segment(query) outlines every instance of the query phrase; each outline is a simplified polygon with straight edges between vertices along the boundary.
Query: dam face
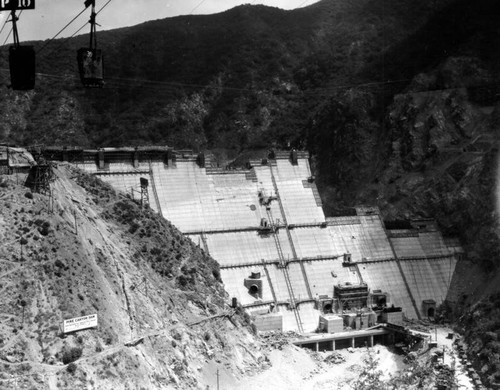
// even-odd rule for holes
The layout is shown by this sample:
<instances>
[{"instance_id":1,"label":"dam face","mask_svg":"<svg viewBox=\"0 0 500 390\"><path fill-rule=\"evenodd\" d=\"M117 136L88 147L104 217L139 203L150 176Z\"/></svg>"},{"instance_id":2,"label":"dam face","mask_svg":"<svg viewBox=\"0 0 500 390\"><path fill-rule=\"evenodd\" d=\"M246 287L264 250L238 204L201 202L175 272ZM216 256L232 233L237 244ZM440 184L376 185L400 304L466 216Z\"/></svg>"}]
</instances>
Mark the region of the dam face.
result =
<instances>
[{"instance_id":1,"label":"dam face","mask_svg":"<svg viewBox=\"0 0 500 390\"><path fill-rule=\"evenodd\" d=\"M400 307L404 317L417 319L434 315L435 307L445 300L461 249L457 240L445 240L432 220L413 221L404 229L386 229L377 207L356 207L354 215L325 218L306 152L275 152L268 159L249 161L247 169L223 169L214 167L208 156L164 148L112 148L97 150L52 150L51 159L68 161L109 183L116 188L146 202L219 262L223 282L231 300L240 304L254 317L259 330L278 329L286 331L312 332L318 329L321 317L333 312L344 316L350 311L357 312L358 318L361 309L377 307ZM349 327L362 327L354 322Z\"/></svg>"}]
</instances>

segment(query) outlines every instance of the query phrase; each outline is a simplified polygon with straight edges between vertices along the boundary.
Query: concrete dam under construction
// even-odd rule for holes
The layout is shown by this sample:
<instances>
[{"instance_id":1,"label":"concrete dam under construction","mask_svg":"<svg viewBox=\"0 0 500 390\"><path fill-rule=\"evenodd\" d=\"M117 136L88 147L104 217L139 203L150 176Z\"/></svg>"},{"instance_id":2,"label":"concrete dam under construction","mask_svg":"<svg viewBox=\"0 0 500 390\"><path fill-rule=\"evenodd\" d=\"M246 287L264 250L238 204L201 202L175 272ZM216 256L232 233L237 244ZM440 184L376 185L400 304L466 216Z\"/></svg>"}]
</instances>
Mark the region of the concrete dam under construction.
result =
<instances>
[{"instance_id":1,"label":"concrete dam under construction","mask_svg":"<svg viewBox=\"0 0 500 390\"><path fill-rule=\"evenodd\" d=\"M222 281L232 304L238 303L252 316L259 330L278 330L305 333L321 329L331 333L348 329L365 329L383 318L388 322L399 323L403 318L416 319L434 317L436 308L446 299L456 265L462 251L458 240L444 238L433 220L415 220L397 228L386 228L377 207L357 207L349 216L325 217L317 188L310 170L308 153L296 151L272 152L266 159L249 161L245 169L229 169L216 167L208 155L176 150L165 147L145 147L140 148L114 148L94 150L47 148L42 152L46 159L70 162L140 200L172 222L183 233L220 263Z\"/></svg>"}]
</instances>

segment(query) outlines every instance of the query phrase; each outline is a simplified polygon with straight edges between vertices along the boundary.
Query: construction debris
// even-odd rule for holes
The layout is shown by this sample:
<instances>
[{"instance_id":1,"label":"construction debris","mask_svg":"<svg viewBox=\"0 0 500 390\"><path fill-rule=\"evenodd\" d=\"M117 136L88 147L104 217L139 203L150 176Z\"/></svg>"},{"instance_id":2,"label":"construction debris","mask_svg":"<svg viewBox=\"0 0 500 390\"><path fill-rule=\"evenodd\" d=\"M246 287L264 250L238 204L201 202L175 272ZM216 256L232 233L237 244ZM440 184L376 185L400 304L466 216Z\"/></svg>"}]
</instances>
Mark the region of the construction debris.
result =
<instances>
[{"instance_id":1,"label":"construction debris","mask_svg":"<svg viewBox=\"0 0 500 390\"><path fill-rule=\"evenodd\" d=\"M285 345L291 344L291 340L301 338L299 334L293 331L286 332L272 331L261 333L261 337L265 343L273 348L282 350Z\"/></svg>"},{"instance_id":2,"label":"construction debris","mask_svg":"<svg viewBox=\"0 0 500 390\"><path fill-rule=\"evenodd\" d=\"M338 352L335 352L335 351L323 359L324 362L330 365L334 365L343 363L347 360Z\"/></svg>"}]
</instances>

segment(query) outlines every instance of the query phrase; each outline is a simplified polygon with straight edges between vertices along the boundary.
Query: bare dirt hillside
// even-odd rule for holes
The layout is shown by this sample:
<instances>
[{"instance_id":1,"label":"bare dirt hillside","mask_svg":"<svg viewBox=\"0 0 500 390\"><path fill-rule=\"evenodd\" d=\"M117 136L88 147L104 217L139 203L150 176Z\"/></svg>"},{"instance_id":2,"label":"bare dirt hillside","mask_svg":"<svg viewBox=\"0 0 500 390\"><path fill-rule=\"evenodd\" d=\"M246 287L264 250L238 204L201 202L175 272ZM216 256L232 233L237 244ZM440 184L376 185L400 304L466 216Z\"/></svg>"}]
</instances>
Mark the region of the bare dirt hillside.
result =
<instances>
[{"instance_id":1,"label":"bare dirt hillside","mask_svg":"<svg viewBox=\"0 0 500 390\"><path fill-rule=\"evenodd\" d=\"M149 210L144 209L107 185L66 165L54 167L54 179L51 185L53 197L32 192L22 184L26 177L22 175L0 176L0 389L60 389L71 388L102 389L175 389L204 388L216 382L216 371L237 377L257 369L265 360L261 347L249 327L249 319L227 307L217 263L188 240L172 225ZM98 314L98 327L67 334L62 333L62 320L90 314Z\"/></svg>"}]
</instances>

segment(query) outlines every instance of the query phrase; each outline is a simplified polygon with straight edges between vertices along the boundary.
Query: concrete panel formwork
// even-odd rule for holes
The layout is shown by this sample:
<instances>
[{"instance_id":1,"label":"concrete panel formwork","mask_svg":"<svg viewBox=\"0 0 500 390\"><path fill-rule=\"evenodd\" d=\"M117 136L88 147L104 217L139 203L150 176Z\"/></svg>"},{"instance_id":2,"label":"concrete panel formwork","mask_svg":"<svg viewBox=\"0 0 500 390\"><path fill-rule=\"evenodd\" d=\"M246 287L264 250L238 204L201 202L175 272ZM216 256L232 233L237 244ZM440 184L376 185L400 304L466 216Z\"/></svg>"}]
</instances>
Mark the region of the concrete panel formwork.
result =
<instances>
[{"instance_id":1,"label":"concrete panel formwork","mask_svg":"<svg viewBox=\"0 0 500 390\"><path fill-rule=\"evenodd\" d=\"M419 237L394 237L390 239L392 243L397 256L400 258L421 257L425 257L425 253L418 238Z\"/></svg>"},{"instance_id":2,"label":"concrete panel formwork","mask_svg":"<svg viewBox=\"0 0 500 390\"><path fill-rule=\"evenodd\" d=\"M365 263L357 265L364 282L367 283L371 290L379 289L390 294L390 303L403 308L403 313L409 318L418 318L407 288L405 284L399 268L396 261Z\"/></svg>"},{"instance_id":3,"label":"concrete panel formwork","mask_svg":"<svg viewBox=\"0 0 500 390\"><path fill-rule=\"evenodd\" d=\"M349 253L351 254L352 261L356 262L361 261L362 257L364 257L363 244L360 238L362 235L362 224L348 224L344 225L328 226L327 230L328 230L332 244L334 253L340 254Z\"/></svg>"},{"instance_id":4,"label":"concrete panel formwork","mask_svg":"<svg viewBox=\"0 0 500 390\"><path fill-rule=\"evenodd\" d=\"M288 265L288 272L290 281L293 289L294 297L297 300L302 300L312 298L308 294L307 286L306 285L306 281L302 272L300 264L296 263L292 263Z\"/></svg>"},{"instance_id":5,"label":"concrete panel formwork","mask_svg":"<svg viewBox=\"0 0 500 390\"><path fill-rule=\"evenodd\" d=\"M389 259L394 257L387 235L381 220L378 215L359 216L362 227L361 234L359 238L362 255L366 260L378 260Z\"/></svg>"},{"instance_id":6,"label":"concrete panel formwork","mask_svg":"<svg viewBox=\"0 0 500 390\"><path fill-rule=\"evenodd\" d=\"M244 174L218 175L207 175L205 168L199 168L194 161L177 162L176 167L168 167L160 162L152 163L152 170L155 177L155 184L162 208L163 216L168 219L183 232L200 231L228 230L252 227L258 227L261 219L265 215L259 206L256 185L250 180L246 179Z\"/></svg>"},{"instance_id":7,"label":"concrete panel formwork","mask_svg":"<svg viewBox=\"0 0 500 390\"><path fill-rule=\"evenodd\" d=\"M431 232L424 232L420 233L418 237L421 245L427 257L438 256L445 256L451 253L451 249L447 247L447 246L442 236L441 232L437 231L433 231Z\"/></svg>"},{"instance_id":8,"label":"concrete panel formwork","mask_svg":"<svg viewBox=\"0 0 500 390\"><path fill-rule=\"evenodd\" d=\"M318 329L319 325L319 319L320 311L316 309L313 302L304 303L299 305L298 308L302 325L304 332L314 332Z\"/></svg>"},{"instance_id":9,"label":"concrete panel formwork","mask_svg":"<svg viewBox=\"0 0 500 390\"><path fill-rule=\"evenodd\" d=\"M307 182L308 178L311 176L307 160L299 160L297 165L293 165L287 160L276 160L276 167L271 168L280 197L287 221L290 224L321 223L325 221L323 210L316 200L312 188L304 186L304 181Z\"/></svg>"},{"instance_id":10,"label":"concrete panel formwork","mask_svg":"<svg viewBox=\"0 0 500 390\"><path fill-rule=\"evenodd\" d=\"M248 231L246 232L220 233L210 234L206 235L206 241L210 250L211 255L218 261L221 266L225 266L249 263L254 262L261 262L262 259L269 261L279 260L279 255L276 244L275 239L271 234L267 235L262 235L255 231ZM285 233L281 233L276 237L280 242L283 254L287 259L293 256Z\"/></svg>"},{"instance_id":11,"label":"concrete panel formwork","mask_svg":"<svg viewBox=\"0 0 500 390\"><path fill-rule=\"evenodd\" d=\"M349 282L355 285L361 282L356 272L351 268L342 266L342 262L341 258L336 260L331 260L304 262L304 266L308 277L313 297L317 297L321 295L326 295L333 298L333 285L342 284Z\"/></svg>"},{"instance_id":12,"label":"concrete panel formwork","mask_svg":"<svg viewBox=\"0 0 500 390\"><path fill-rule=\"evenodd\" d=\"M298 258L311 258L321 256L325 257L332 256L342 256L345 251L335 252L340 249L334 246L330 235L327 228L313 227L303 227L301 228L295 228L290 230L290 233Z\"/></svg>"},{"instance_id":13,"label":"concrete panel formwork","mask_svg":"<svg viewBox=\"0 0 500 390\"><path fill-rule=\"evenodd\" d=\"M453 274L457 261L454 257L449 258L422 260L409 260L400 262L401 266L406 277L413 296L420 310L422 311L422 301L431 299L435 301L437 305L441 304L446 298ZM424 317L426 314L422 312Z\"/></svg>"},{"instance_id":14,"label":"concrete panel formwork","mask_svg":"<svg viewBox=\"0 0 500 390\"><path fill-rule=\"evenodd\" d=\"M244 281L257 269L254 267L241 267L237 268L221 269L221 277L223 281L225 289L230 297L236 297L242 305L254 304L260 302L274 302L271 288L266 274L260 269L256 270L261 271L262 289L262 297L254 296L250 294L248 288L244 285ZM277 291L279 298L283 295L287 296L279 291ZM274 280L272 282L274 286Z\"/></svg>"}]
</instances>

